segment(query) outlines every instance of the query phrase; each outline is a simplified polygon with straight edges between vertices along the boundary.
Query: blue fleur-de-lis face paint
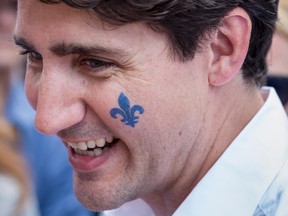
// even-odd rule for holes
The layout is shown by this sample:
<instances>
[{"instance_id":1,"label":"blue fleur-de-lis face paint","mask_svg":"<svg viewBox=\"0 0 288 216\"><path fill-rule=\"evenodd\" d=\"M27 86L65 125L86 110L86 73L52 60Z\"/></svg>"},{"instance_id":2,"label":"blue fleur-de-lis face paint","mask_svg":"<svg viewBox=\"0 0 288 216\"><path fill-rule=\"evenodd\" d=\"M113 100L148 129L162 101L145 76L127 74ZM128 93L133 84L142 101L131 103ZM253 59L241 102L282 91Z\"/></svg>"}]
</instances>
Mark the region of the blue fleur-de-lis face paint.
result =
<instances>
[{"instance_id":1,"label":"blue fleur-de-lis face paint","mask_svg":"<svg viewBox=\"0 0 288 216\"><path fill-rule=\"evenodd\" d=\"M117 115L120 115L122 118L121 122L125 123L127 126L136 127L134 126L138 123L139 117L140 116L136 116L136 112L140 113L138 114L140 115L144 113L144 111L143 107L139 105L135 105L131 107L130 106L130 102L129 100L124 93L121 93L118 98L118 103L120 107L121 108L114 108L110 110L110 116L111 114L112 118L117 119Z\"/></svg>"}]
</instances>

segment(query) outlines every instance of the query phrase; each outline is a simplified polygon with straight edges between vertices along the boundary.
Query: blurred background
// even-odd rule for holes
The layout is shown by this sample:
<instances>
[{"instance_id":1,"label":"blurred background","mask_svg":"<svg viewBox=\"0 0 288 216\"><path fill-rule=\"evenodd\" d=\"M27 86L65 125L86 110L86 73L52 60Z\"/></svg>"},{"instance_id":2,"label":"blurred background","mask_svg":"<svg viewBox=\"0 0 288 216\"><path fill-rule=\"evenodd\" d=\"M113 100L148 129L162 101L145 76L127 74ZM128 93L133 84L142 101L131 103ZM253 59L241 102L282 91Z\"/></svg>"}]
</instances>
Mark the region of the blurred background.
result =
<instances>
[{"instance_id":1,"label":"blurred background","mask_svg":"<svg viewBox=\"0 0 288 216\"><path fill-rule=\"evenodd\" d=\"M269 72L267 79L267 85L272 86L276 89L277 92L280 97L281 101L284 106L287 114L288 112L288 0L280 0L279 7L279 20L277 24L277 28L275 33L273 39L272 45L269 53L267 57Z\"/></svg>"}]
</instances>

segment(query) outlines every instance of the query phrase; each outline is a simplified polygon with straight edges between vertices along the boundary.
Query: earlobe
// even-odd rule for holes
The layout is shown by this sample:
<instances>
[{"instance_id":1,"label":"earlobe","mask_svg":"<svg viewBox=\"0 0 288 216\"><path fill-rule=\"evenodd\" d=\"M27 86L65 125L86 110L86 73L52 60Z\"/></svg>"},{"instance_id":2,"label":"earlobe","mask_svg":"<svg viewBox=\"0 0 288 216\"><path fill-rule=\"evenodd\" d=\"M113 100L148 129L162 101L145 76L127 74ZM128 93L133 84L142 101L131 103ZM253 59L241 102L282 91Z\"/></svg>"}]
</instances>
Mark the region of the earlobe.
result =
<instances>
[{"instance_id":1,"label":"earlobe","mask_svg":"<svg viewBox=\"0 0 288 216\"><path fill-rule=\"evenodd\" d=\"M239 72L244 61L249 47L250 38L251 30L251 21L248 14L241 8L237 8L232 10L228 15L224 17L219 26L212 36L211 41L210 47L213 54L213 60L210 71L209 76L209 84L215 86L221 86L227 83Z\"/></svg>"}]
</instances>

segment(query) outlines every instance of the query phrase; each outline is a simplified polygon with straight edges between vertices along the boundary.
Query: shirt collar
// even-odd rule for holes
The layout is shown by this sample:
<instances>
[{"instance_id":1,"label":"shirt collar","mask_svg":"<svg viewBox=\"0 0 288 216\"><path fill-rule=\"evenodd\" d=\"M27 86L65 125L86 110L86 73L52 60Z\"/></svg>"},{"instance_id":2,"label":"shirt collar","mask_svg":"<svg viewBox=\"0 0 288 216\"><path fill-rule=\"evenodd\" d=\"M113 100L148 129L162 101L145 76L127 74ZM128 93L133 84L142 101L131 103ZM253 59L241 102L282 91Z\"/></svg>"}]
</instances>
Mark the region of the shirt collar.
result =
<instances>
[{"instance_id":1,"label":"shirt collar","mask_svg":"<svg viewBox=\"0 0 288 216\"><path fill-rule=\"evenodd\" d=\"M219 215L223 216L240 215L252 215L265 192L284 163L288 156L288 149L287 145L288 141L288 123L286 114L283 109L280 101L274 89L265 87L261 90L269 93L266 102L260 110L231 144L219 159L198 184L172 216L193 215Z\"/></svg>"}]
</instances>

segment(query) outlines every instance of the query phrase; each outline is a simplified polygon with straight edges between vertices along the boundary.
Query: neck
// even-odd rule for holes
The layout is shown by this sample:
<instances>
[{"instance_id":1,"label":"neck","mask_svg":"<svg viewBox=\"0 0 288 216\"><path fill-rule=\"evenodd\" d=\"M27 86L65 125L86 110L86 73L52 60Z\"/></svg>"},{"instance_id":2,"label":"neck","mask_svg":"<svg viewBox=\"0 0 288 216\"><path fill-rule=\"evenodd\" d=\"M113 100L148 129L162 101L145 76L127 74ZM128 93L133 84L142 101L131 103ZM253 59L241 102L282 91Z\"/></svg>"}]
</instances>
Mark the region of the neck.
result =
<instances>
[{"instance_id":1,"label":"neck","mask_svg":"<svg viewBox=\"0 0 288 216\"><path fill-rule=\"evenodd\" d=\"M163 190L144 198L147 203L154 211L156 216L165 216L172 215L207 172L219 158L227 148L253 117L262 106L264 102L261 96L260 90L255 87L248 87L245 89L239 86L236 80L224 86L215 88L211 87L209 101L208 101L206 113L204 118L201 130L196 141L192 143L193 147L191 148L189 156L182 171L175 180L165 191Z\"/></svg>"},{"instance_id":2,"label":"neck","mask_svg":"<svg viewBox=\"0 0 288 216\"><path fill-rule=\"evenodd\" d=\"M260 109L263 106L264 102L259 89L255 87L248 89L238 88L234 88L234 91L231 91L231 88L226 89L224 88L218 91L222 91L227 92L227 96L221 98L217 100L219 104L218 110L214 109L209 115L206 119L210 121L208 122L210 131L204 131L202 137L209 137L208 140L204 140L204 142L200 142L199 148L205 144L203 143L209 143L207 146L208 151L207 151L201 156L205 158L202 163L200 167L194 182L193 186L194 188L197 184L220 157L238 135L250 121ZM218 104L215 100L211 104ZM209 133L212 136L208 136ZM211 107L211 105L207 107Z\"/></svg>"}]
</instances>

